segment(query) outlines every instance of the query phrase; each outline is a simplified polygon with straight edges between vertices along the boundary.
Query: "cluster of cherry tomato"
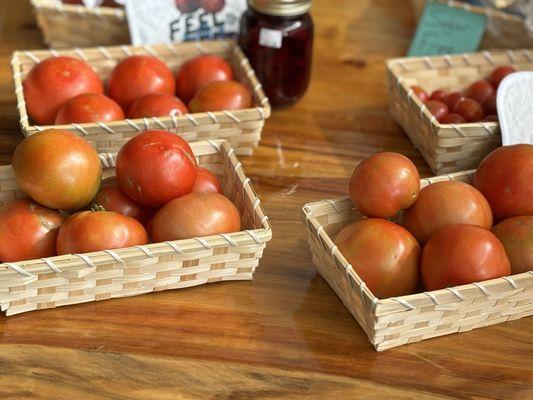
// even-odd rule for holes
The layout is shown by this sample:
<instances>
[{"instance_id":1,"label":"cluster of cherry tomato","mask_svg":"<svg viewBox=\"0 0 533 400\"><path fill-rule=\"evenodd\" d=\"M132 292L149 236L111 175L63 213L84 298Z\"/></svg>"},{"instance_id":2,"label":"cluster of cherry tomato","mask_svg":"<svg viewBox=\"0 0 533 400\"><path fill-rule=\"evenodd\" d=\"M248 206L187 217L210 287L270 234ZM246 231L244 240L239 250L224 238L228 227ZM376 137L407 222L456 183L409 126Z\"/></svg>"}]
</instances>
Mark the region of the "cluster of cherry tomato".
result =
<instances>
[{"instance_id":1,"label":"cluster of cherry tomato","mask_svg":"<svg viewBox=\"0 0 533 400\"><path fill-rule=\"evenodd\" d=\"M412 86L411 88L424 104L432 115L442 124L457 124L482 121L485 122L498 122L496 103L496 95L498 87L501 81L508 75L516 71L514 68L509 66L502 66L493 70L487 80L478 80L470 85L465 94L456 91L449 93L441 89L436 90L429 94L419 86Z\"/></svg>"},{"instance_id":2,"label":"cluster of cherry tomato","mask_svg":"<svg viewBox=\"0 0 533 400\"><path fill-rule=\"evenodd\" d=\"M26 138L15 150L12 166L17 184L28 197L9 201L0 207L0 261L10 262L48 257L58 254L78 254L148 244L151 238L154 242L178 240L240 231L241 225L240 215L235 205L223 195L219 179L208 170L197 166L196 160L190 146L177 135L164 131L145 131L126 143L116 157L116 178L101 180L102 170L98 154L86 141L69 131L50 129Z\"/></svg>"},{"instance_id":3,"label":"cluster of cherry tomato","mask_svg":"<svg viewBox=\"0 0 533 400\"><path fill-rule=\"evenodd\" d=\"M145 55L128 56L115 66L109 78L106 97L103 82L91 67L84 61L67 56L54 57L41 61L32 68L23 82L24 95L29 116L38 124L42 125L80 123L107 122L129 118L157 117L189 113L240 109L252 106L253 100L250 90L242 84L233 80L234 75L230 64L221 57L211 54L198 56L185 62L174 76L170 69L157 57Z\"/></svg>"},{"instance_id":4,"label":"cluster of cherry tomato","mask_svg":"<svg viewBox=\"0 0 533 400\"><path fill-rule=\"evenodd\" d=\"M377 154L365 160L355 168L350 181L350 196L355 208L367 217L344 227L334 241L340 251L372 292L381 299L420 292L422 283L426 290L436 290L533 270L533 145L520 144L498 148L484 158L475 173L472 185L458 181L437 182L420 189L419 174L414 164L401 154L386 152ZM399 223L393 223L388 219L399 215Z\"/></svg>"}]
</instances>

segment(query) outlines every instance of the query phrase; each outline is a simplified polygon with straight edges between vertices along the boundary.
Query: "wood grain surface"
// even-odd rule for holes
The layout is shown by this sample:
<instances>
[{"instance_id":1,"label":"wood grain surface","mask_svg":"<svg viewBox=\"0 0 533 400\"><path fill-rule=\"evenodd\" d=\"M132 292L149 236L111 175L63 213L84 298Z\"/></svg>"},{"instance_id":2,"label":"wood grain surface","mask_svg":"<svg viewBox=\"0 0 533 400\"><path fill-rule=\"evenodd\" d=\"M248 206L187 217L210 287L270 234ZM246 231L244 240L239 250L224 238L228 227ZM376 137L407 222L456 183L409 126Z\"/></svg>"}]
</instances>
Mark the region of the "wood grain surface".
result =
<instances>
[{"instance_id":1,"label":"wood grain surface","mask_svg":"<svg viewBox=\"0 0 533 400\"><path fill-rule=\"evenodd\" d=\"M304 99L293 107L276 111L266 125L263 141L253 157L242 160L271 217L274 233L253 282L221 283L193 288L29 313L6 318L0 315L0 399L321 399L338 398L389 399L533 399L533 318L525 319L376 353L360 328L312 265L299 212L304 203L347 193L348 177L356 163L370 154L384 149L404 153L416 163L422 175L430 174L421 157L389 115L384 62L388 58L404 55L414 30L414 20L408 0L314 0L313 6L316 34L312 85ZM16 49L32 49L45 47L26 0L0 0L0 163L8 163L20 138L9 63L10 53Z\"/></svg>"}]
</instances>

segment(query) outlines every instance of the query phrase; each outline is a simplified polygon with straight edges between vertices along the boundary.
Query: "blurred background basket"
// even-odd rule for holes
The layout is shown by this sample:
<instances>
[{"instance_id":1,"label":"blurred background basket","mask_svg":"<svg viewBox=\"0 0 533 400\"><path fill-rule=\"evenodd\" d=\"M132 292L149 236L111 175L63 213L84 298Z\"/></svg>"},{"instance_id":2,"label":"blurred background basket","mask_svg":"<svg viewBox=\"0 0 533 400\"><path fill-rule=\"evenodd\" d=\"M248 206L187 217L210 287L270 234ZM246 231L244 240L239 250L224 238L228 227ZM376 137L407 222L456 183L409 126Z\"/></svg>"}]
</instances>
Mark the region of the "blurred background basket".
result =
<instances>
[{"instance_id":1,"label":"blurred background basket","mask_svg":"<svg viewBox=\"0 0 533 400\"><path fill-rule=\"evenodd\" d=\"M126 14L122 8L101 7L91 8L79 5L62 4L61 0L31 0L36 16L37 22L42 31L45 42L52 48L86 47L118 45L131 43L127 23Z\"/></svg>"},{"instance_id":2,"label":"blurred background basket","mask_svg":"<svg viewBox=\"0 0 533 400\"><path fill-rule=\"evenodd\" d=\"M387 62L389 94L391 99L390 110L394 118L402 127L414 145L421 153L435 174L440 174L475 168L484 156L501 144L499 124L494 122L485 122L461 124L457 125L441 124L432 116L424 105L410 88L415 85L420 86L429 93L437 89L443 89L447 91L463 91L476 80L486 78L496 66L510 65L519 70L533 70L533 53L529 50L501 50L491 52L487 51L469 54L391 59Z\"/></svg>"},{"instance_id":3,"label":"blurred background basket","mask_svg":"<svg viewBox=\"0 0 533 400\"><path fill-rule=\"evenodd\" d=\"M475 6L462 2L450 0L431 0L434 2L445 3L451 7L464 9L474 13L485 14L487 17L487 26L480 45L479 49L507 48L516 49L528 48L533 47L533 33L528 28L523 17L492 9ZM411 0L417 20L422 14L427 0Z\"/></svg>"},{"instance_id":4,"label":"blurred background basket","mask_svg":"<svg viewBox=\"0 0 533 400\"><path fill-rule=\"evenodd\" d=\"M72 255L64 255L43 259L0 264L0 305L2 311L9 315L35 310L114 298L139 295L150 292L184 288L213 282L251 279L266 245L272 235L269 224L256 194L229 144L225 141L202 141L191 145L200 166L207 168L219 177L225 195L231 199L240 211L243 231L234 233L119 249ZM25 195L17 188L11 166L1 166L0 171L0 204ZM100 154L104 171L103 178L114 175L115 154Z\"/></svg>"},{"instance_id":5,"label":"blurred background basket","mask_svg":"<svg viewBox=\"0 0 533 400\"><path fill-rule=\"evenodd\" d=\"M13 54L12 65L21 128L24 135L29 136L41 130L51 128L68 129L85 138L100 152L117 152L125 142L143 130L152 129L162 129L176 133L188 141L211 139L226 139L239 155L251 155L255 146L259 143L265 120L270 116L270 105L254 72L239 46L232 40L192 42L152 46L127 46L61 50L18 51ZM92 123L61 125L37 126L33 124L27 113L22 84L25 76L36 63L50 57L65 55L81 59L91 65L98 75L106 82L114 66L123 59L133 54L146 54L156 56L165 62L172 71L176 72L183 62L201 54L217 54L227 59L232 66L235 78L249 88L253 95L255 106L248 109L190 114L175 116L114 121L107 123Z\"/></svg>"},{"instance_id":6,"label":"blurred background basket","mask_svg":"<svg viewBox=\"0 0 533 400\"><path fill-rule=\"evenodd\" d=\"M379 351L439 336L466 331L533 315L533 271L502 278L440 290L386 299L379 299L373 295L339 251L333 240L340 230L349 223L365 217L355 210L349 197L320 201L303 206L303 219L308 231L308 239L314 263L321 274L364 330L375 349ZM470 183L474 171L470 171L420 180L422 186L441 181L457 180Z\"/></svg>"}]
</instances>

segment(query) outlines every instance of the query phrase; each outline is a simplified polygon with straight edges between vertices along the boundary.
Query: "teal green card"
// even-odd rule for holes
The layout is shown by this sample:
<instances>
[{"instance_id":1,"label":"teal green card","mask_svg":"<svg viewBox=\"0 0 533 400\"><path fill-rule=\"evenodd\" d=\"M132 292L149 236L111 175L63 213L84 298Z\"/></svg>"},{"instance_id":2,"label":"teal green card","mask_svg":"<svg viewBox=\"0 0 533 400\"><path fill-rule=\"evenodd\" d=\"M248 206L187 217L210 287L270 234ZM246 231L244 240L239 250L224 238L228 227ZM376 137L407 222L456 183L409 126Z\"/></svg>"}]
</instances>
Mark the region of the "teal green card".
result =
<instances>
[{"instance_id":1,"label":"teal green card","mask_svg":"<svg viewBox=\"0 0 533 400\"><path fill-rule=\"evenodd\" d=\"M428 0L425 7L423 14L419 22L415 35L408 52L408 56L423 56L472 52L477 50L486 26L486 15L467 11L464 9L452 7L442 3L432 2Z\"/></svg>"}]
</instances>

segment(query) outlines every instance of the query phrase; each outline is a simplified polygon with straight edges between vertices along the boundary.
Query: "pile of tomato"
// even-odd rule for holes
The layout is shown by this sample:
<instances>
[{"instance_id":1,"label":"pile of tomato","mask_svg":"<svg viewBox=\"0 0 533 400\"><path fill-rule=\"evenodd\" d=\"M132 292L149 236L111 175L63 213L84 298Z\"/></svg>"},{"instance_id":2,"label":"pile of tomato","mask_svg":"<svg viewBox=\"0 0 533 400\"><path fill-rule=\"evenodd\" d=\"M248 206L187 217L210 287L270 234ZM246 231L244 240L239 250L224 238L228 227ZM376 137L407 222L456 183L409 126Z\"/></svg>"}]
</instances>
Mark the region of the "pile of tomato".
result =
<instances>
[{"instance_id":1,"label":"pile of tomato","mask_svg":"<svg viewBox=\"0 0 533 400\"><path fill-rule=\"evenodd\" d=\"M177 135L164 131L145 131L127 142L116 156L116 177L101 180L102 170L98 154L85 140L66 130L49 129L28 137L15 150L12 166L17 184L28 197L9 201L0 207L0 261L7 262L35 259L64 254L78 254L147 244L151 241L162 242L234 232L241 230L241 218L236 206L224 195L218 178L208 170L198 166L191 147Z\"/></svg>"},{"instance_id":2,"label":"pile of tomato","mask_svg":"<svg viewBox=\"0 0 533 400\"><path fill-rule=\"evenodd\" d=\"M414 92L426 106L431 114L442 124L458 124L483 121L484 122L498 122L496 100L496 96L499 84L505 77L516 71L512 66L501 66L494 69L487 80L479 80L471 84L464 94L457 91L449 93L441 89L436 90L429 94L419 86L412 86L411 88Z\"/></svg>"},{"instance_id":3,"label":"pile of tomato","mask_svg":"<svg viewBox=\"0 0 533 400\"><path fill-rule=\"evenodd\" d=\"M350 181L350 196L355 208L367 217L345 226L334 240L339 250L378 299L411 294L424 290L435 290L492 279L533 270L533 145L520 144L498 148L484 158L478 166L471 185L460 181L444 181L431 184L421 189L418 171L413 163L403 155L389 152L379 153L365 160L355 168Z\"/></svg>"},{"instance_id":4,"label":"pile of tomato","mask_svg":"<svg viewBox=\"0 0 533 400\"><path fill-rule=\"evenodd\" d=\"M211 54L198 56L185 62L177 72L175 76L163 61L156 57L147 55L136 55L125 58L114 67L106 86L89 64L81 60L66 56L54 57L41 61L31 69L23 82L24 95L29 116L36 123L41 125L106 122L131 118L157 117L200 112L231 110L247 108L253 105L252 93L246 86L234 80L234 73L230 64L224 58Z\"/></svg>"}]
</instances>

